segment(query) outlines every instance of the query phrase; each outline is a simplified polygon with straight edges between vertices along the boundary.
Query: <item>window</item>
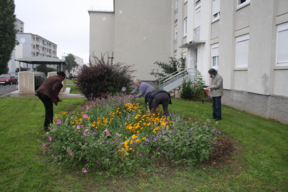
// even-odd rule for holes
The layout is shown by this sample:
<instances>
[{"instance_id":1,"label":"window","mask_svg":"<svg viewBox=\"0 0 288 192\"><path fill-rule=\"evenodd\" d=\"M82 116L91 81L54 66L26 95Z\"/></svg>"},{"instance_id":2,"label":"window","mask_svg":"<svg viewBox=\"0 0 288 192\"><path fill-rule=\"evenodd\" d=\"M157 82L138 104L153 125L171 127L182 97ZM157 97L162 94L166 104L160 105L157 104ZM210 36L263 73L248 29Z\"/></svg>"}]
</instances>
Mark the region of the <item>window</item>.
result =
<instances>
[{"instance_id":1,"label":"window","mask_svg":"<svg viewBox=\"0 0 288 192\"><path fill-rule=\"evenodd\" d=\"M177 40L178 33L178 29L176 25L175 28L175 33L174 40Z\"/></svg>"},{"instance_id":2,"label":"window","mask_svg":"<svg viewBox=\"0 0 288 192\"><path fill-rule=\"evenodd\" d=\"M220 18L220 0L213 0L212 13L212 22Z\"/></svg>"},{"instance_id":3,"label":"window","mask_svg":"<svg viewBox=\"0 0 288 192\"><path fill-rule=\"evenodd\" d=\"M281 24L277 26L277 38L276 55L276 66L288 66L288 21L287 23Z\"/></svg>"},{"instance_id":4,"label":"window","mask_svg":"<svg viewBox=\"0 0 288 192\"><path fill-rule=\"evenodd\" d=\"M200 18L201 14L200 16L201 12L201 8L197 8L199 9L195 10L195 27L194 28L200 27L201 17Z\"/></svg>"},{"instance_id":5,"label":"window","mask_svg":"<svg viewBox=\"0 0 288 192\"><path fill-rule=\"evenodd\" d=\"M243 7L244 6L248 4L249 2L250 4L250 0L236 0L237 2L237 8Z\"/></svg>"},{"instance_id":6,"label":"window","mask_svg":"<svg viewBox=\"0 0 288 192\"><path fill-rule=\"evenodd\" d=\"M187 18L185 18L184 21L184 36L187 36Z\"/></svg>"},{"instance_id":7,"label":"window","mask_svg":"<svg viewBox=\"0 0 288 192\"><path fill-rule=\"evenodd\" d=\"M247 68L248 66L249 47L249 34L248 34L236 38L236 45L235 62L235 68Z\"/></svg>"},{"instance_id":8,"label":"window","mask_svg":"<svg viewBox=\"0 0 288 192\"><path fill-rule=\"evenodd\" d=\"M214 68L218 68L219 58L219 43L215 44L214 43L211 47L211 67Z\"/></svg>"}]
</instances>

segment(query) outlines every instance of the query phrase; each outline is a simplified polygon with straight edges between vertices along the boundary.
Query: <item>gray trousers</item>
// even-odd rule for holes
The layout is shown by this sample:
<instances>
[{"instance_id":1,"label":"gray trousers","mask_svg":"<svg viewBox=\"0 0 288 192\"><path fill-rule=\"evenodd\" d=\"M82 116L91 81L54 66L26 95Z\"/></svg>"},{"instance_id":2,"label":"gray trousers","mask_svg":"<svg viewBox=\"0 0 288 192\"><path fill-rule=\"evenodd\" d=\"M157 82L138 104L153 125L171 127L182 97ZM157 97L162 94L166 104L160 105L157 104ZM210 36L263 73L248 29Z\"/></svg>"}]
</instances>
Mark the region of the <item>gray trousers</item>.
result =
<instances>
[{"instance_id":1,"label":"gray trousers","mask_svg":"<svg viewBox=\"0 0 288 192\"><path fill-rule=\"evenodd\" d=\"M161 93L156 94L153 99L151 103L151 112L150 112L151 114L156 113L156 109L160 103L161 104L162 104L163 109L164 113L165 116L169 116L168 107L168 106L170 99L168 94L164 92L159 92Z\"/></svg>"}]
</instances>

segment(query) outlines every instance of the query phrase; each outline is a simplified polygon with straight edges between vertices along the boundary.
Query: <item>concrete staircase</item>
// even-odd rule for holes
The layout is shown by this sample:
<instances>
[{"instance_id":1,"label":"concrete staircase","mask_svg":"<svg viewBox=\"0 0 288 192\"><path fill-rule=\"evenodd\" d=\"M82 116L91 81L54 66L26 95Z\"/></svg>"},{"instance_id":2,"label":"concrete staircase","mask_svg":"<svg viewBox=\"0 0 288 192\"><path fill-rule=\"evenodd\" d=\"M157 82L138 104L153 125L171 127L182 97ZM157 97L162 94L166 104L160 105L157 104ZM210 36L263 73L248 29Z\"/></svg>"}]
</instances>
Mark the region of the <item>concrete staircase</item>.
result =
<instances>
[{"instance_id":1,"label":"concrete staircase","mask_svg":"<svg viewBox=\"0 0 288 192\"><path fill-rule=\"evenodd\" d=\"M180 95L182 87L183 79L189 76L193 83L197 74L197 69L193 68L189 68L184 70L179 72L179 71L173 73L160 79L159 82L159 89L162 89L170 93L171 97L178 98L180 98Z\"/></svg>"}]
</instances>

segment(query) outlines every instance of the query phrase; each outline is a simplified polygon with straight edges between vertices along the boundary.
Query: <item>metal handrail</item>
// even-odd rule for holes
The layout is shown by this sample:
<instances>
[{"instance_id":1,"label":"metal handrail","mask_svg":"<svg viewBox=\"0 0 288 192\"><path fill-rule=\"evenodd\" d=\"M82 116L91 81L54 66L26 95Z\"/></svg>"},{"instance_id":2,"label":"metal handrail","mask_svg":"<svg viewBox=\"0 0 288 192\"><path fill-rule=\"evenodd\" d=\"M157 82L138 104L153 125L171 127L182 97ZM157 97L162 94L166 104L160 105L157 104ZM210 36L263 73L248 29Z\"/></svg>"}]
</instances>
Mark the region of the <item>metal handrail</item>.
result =
<instances>
[{"instance_id":1,"label":"metal handrail","mask_svg":"<svg viewBox=\"0 0 288 192\"><path fill-rule=\"evenodd\" d=\"M181 72L171 76L167 79L164 80L166 81L161 82L163 83L159 82L159 87L162 83L163 84L168 81L172 79L173 78L177 77L177 76L182 74L186 72L188 72L186 68L185 70L181 71Z\"/></svg>"},{"instance_id":2,"label":"metal handrail","mask_svg":"<svg viewBox=\"0 0 288 192\"><path fill-rule=\"evenodd\" d=\"M169 76L174 75L174 73L177 74L179 72L177 71L176 71L172 73L167 76L164 77L158 80L159 82L163 79L167 78Z\"/></svg>"}]
</instances>

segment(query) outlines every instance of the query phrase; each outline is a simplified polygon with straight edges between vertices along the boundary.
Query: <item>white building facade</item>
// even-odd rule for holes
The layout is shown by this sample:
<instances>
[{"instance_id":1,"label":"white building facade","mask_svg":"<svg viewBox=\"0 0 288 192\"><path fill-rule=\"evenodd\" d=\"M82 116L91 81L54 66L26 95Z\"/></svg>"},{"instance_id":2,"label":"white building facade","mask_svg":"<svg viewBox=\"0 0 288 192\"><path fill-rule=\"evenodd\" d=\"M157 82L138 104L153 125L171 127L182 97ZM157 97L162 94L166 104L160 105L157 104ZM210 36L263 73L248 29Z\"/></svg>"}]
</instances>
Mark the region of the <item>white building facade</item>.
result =
<instances>
[{"instance_id":1,"label":"white building facade","mask_svg":"<svg viewBox=\"0 0 288 192\"><path fill-rule=\"evenodd\" d=\"M110 13L103 13L90 11L90 54L94 53L98 54L114 50L116 59L129 64L137 63L136 68L140 72L135 75L144 80L153 80L153 76L149 78L149 72L155 67L151 64L156 61L166 61L170 55L177 58L186 57L186 68L197 69L202 75L206 85L210 85L210 79L208 71L213 66L223 78L224 88L223 104L267 118L272 118L288 124L288 91L287 87L288 77L288 0L282 0L160 0L132 1L116 0L114 11Z\"/></svg>"},{"instance_id":2,"label":"white building facade","mask_svg":"<svg viewBox=\"0 0 288 192\"><path fill-rule=\"evenodd\" d=\"M16 68L19 68L19 62L15 61L15 59L25 57L50 57L57 58L57 44L54 43L38 35L30 33L17 33L16 36L17 40L19 43L19 45L15 47L8 65L9 69L9 72L15 72ZM21 64L21 67L26 67L26 64ZM56 68L56 66L50 65L47 66L51 67ZM30 72L32 69L32 65L28 66L30 68Z\"/></svg>"}]
</instances>

